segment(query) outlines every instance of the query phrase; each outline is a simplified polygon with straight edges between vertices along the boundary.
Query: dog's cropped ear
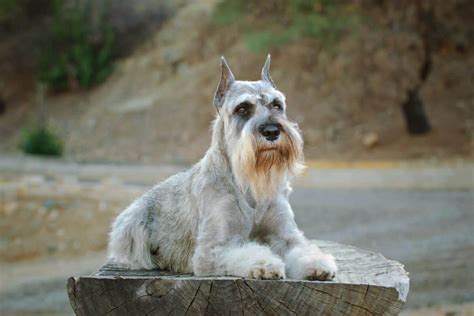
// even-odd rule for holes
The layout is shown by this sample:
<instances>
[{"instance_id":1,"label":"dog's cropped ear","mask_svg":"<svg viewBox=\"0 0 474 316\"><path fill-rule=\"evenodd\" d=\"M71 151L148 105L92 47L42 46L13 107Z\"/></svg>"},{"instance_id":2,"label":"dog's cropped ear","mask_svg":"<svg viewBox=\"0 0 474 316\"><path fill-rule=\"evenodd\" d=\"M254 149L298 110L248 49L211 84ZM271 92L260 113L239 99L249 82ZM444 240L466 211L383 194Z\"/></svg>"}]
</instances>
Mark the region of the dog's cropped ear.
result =
<instances>
[{"instance_id":1,"label":"dog's cropped ear","mask_svg":"<svg viewBox=\"0 0 474 316\"><path fill-rule=\"evenodd\" d=\"M215 93L214 100L214 104L217 109L218 109L223 105L225 93L229 88L231 84L235 81L235 78L230 69L224 57L222 55L221 60L221 76L219 84Z\"/></svg>"},{"instance_id":2,"label":"dog's cropped ear","mask_svg":"<svg viewBox=\"0 0 474 316\"><path fill-rule=\"evenodd\" d=\"M271 56L272 55L268 54L266 61L262 69L261 74L261 79L264 81L268 82L276 89L277 89L270 75L270 68L271 60Z\"/></svg>"}]
</instances>

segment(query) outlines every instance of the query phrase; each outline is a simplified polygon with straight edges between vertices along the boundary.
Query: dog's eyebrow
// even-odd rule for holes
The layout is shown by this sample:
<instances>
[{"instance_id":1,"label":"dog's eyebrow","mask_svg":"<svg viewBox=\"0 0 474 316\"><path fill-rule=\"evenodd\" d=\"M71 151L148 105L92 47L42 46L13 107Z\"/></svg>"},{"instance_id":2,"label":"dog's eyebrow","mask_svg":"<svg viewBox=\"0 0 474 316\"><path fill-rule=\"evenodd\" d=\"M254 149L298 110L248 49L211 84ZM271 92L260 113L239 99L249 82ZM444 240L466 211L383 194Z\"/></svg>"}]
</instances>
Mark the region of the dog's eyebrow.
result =
<instances>
[{"instance_id":1,"label":"dog's eyebrow","mask_svg":"<svg viewBox=\"0 0 474 316\"><path fill-rule=\"evenodd\" d=\"M270 104L276 100L278 100L282 102L278 96L274 96L271 94L265 93L261 93L259 97L259 98L262 102L262 105L266 106Z\"/></svg>"},{"instance_id":2,"label":"dog's eyebrow","mask_svg":"<svg viewBox=\"0 0 474 316\"><path fill-rule=\"evenodd\" d=\"M236 98L234 103L237 105L242 103L247 102L254 104L255 104L259 97L254 94L243 94Z\"/></svg>"},{"instance_id":3,"label":"dog's eyebrow","mask_svg":"<svg viewBox=\"0 0 474 316\"><path fill-rule=\"evenodd\" d=\"M284 104L284 101L279 97L277 96L271 99L270 100L270 101L263 105L266 106L270 105L276 101L282 103L280 104Z\"/></svg>"},{"instance_id":4,"label":"dog's eyebrow","mask_svg":"<svg viewBox=\"0 0 474 316\"><path fill-rule=\"evenodd\" d=\"M260 99L261 99L263 104L267 104L270 99L269 95L265 93L264 93L260 94L259 100Z\"/></svg>"}]
</instances>

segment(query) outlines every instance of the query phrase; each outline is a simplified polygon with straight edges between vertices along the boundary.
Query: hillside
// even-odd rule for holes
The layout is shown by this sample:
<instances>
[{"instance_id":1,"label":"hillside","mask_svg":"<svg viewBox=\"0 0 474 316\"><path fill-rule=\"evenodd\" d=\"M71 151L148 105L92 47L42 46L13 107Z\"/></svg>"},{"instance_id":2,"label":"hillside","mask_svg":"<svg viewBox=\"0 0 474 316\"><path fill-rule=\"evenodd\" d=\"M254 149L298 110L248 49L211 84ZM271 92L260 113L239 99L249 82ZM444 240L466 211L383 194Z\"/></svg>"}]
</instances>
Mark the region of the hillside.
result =
<instances>
[{"instance_id":1,"label":"hillside","mask_svg":"<svg viewBox=\"0 0 474 316\"><path fill-rule=\"evenodd\" d=\"M345 160L459 158L472 156L474 128L474 104L473 73L474 65L472 16L465 10L470 1L452 1L435 5L435 13L446 21L448 34L431 53L431 71L419 89L432 129L427 135L413 136L406 133L401 108L409 89L420 84L420 70L423 65L423 40L413 26L409 0L398 4L364 5L371 1L361 1L361 25L356 34L344 37L333 49L323 49L317 39L305 38L272 48L272 78L287 96L289 116L298 122L304 133L307 158ZM50 122L65 140L67 157L75 160L188 163L200 158L210 142L209 125L214 116L212 96L219 77L219 55L225 55L237 79L257 80L267 53L253 53L247 48L242 30L238 25L217 26L211 18L216 1L191 1L183 4L161 27L157 27L132 53L119 59L112 75L102 84L90 90L49 95L46 100ZM14 153L18 151L18 137L20 128L29 124L36 115L34 84L30 73L13 75L4 71L0 75L7 111L0 116L0 153ZM378 142L367 147L363 141L375 133ZM0 56L8 46L5 42L0 47ZM7 69L4 61L1 69Z\"/></svg>"}]
</instances>

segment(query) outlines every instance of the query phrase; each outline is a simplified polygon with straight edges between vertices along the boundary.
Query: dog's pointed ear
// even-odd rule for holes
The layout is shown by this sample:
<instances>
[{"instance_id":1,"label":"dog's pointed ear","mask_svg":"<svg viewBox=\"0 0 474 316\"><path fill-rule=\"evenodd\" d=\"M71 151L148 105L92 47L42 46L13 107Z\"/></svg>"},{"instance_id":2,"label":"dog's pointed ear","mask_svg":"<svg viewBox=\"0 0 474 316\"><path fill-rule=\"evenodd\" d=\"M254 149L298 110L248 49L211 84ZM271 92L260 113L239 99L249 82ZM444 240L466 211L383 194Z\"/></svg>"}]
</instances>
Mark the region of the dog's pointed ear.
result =
<instances>
[{"instance_id":1,"label":"dog's pointed ear","mask_svg":"<svg viewBox=\"0 0 474 316\"><path fill-rule=\"evenodd\" d=\"M221 76L219 84L215 93L214 100L214 104L216 108L220 108L223 104L224 98L226 92L229 88L231 84L235 81L235 78L226 61L224 57L222 55L221 60Z\"/></svg>"},{"instance_id":2,"label":"dog's pointed ear","mask_svg":"<svg viewBox=\"0 0 474 316\"><path fill-rule=\"evenodd\" d=\"M271 60L271 56L272 55L268 54L266 61L262 69L261 74L261 79L264 81L269 82L276 90L276 86L273 81L270 75L270 68Z\"/></svg>"}]
</instances>

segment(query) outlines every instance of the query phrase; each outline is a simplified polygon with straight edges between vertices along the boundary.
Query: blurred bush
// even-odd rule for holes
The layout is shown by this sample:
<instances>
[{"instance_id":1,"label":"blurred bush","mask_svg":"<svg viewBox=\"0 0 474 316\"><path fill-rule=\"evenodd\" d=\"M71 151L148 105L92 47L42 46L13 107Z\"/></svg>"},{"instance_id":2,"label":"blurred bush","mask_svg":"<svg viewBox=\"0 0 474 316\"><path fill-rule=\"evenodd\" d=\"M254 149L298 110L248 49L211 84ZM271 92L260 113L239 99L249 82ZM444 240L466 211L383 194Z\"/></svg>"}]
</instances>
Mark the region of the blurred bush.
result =
<instances>
[{"instance_id":1,"label":"blurred bush","mask_svg":"<svg viewBox=\"0 0 474 316\"><path fill-rule=\"evenodd\" d=\"M26 128L21 131L21 140L20 144L21 148L25 153L38 155L51 156L61 156L64 148L62 140L57 135L50 127L43 123L36 123L30 128Z\"/></svg>"},{"instance_id":2,"label":"blurred bush","mask_svg":"<svg viewBox=\"0 0 474 316\"><path fill-rule=\"evenodd\" d=\"M47 44L43 50L40 66L39 77L40 82L46 84L49 89L57 91L76 86L87 88L103 81L111 72L113 64L113 55L115 40L115 35L110 23L107 13L108 3L100 1L94 4L92 0L79 1L53 0L52 4L53 16L53 23L50 36Z\"/></svg>"},{"instance_id":3,"label":"blurred bush","mask_svg":"<svg viewBox=\"0 0 474 316\"><path fill-rule=\"evenodd\" d=\"M19 8L18 0L4 0L0 1L0 23L5 23L10 20L10 17L18 13L20 6Z\"/></svg>"},{"instance_id":4,"label":"blurred bush","mask_svg":"<svg viewBox=\"0 0 474 316\"><path fill-rule=\"evenodd\" d=\"M36 17L41 16L49 12L51 7L51 0L0 0L0 29L4 28L8 30L13 30L21 24L25 22L30 23Z\"/></svg>"},{"instance_id":5,"label":"blurred bush","mask_svg":"<svg viewBox=\"0 0 474 316\"><path fill-rule=\"evenodd\" d=\"M332 47L344 33L355 28L358 24L358 16L356 12L356 5L346 1L336 0L271 0L263 4L250 0L224 0L217 5L211 20L218 25L228 25L238 23L245 31L245 41L248 48L254 52L266 51L270 48L286 44L291 41L307 38L317 39L325 47Z\"/></svg>"},{"instance_id":6,"label":"blurred bush","mask_svg":"<svg viewBox=\"0 0 474 316\"><path fill-rule=\"evenodd\" d=\"M223 26L238 22L242 15L245 7L246 0L224 0L219 2L216 6L211 18L212 18L213 23Z\"/></svg>"}]
</instances>

